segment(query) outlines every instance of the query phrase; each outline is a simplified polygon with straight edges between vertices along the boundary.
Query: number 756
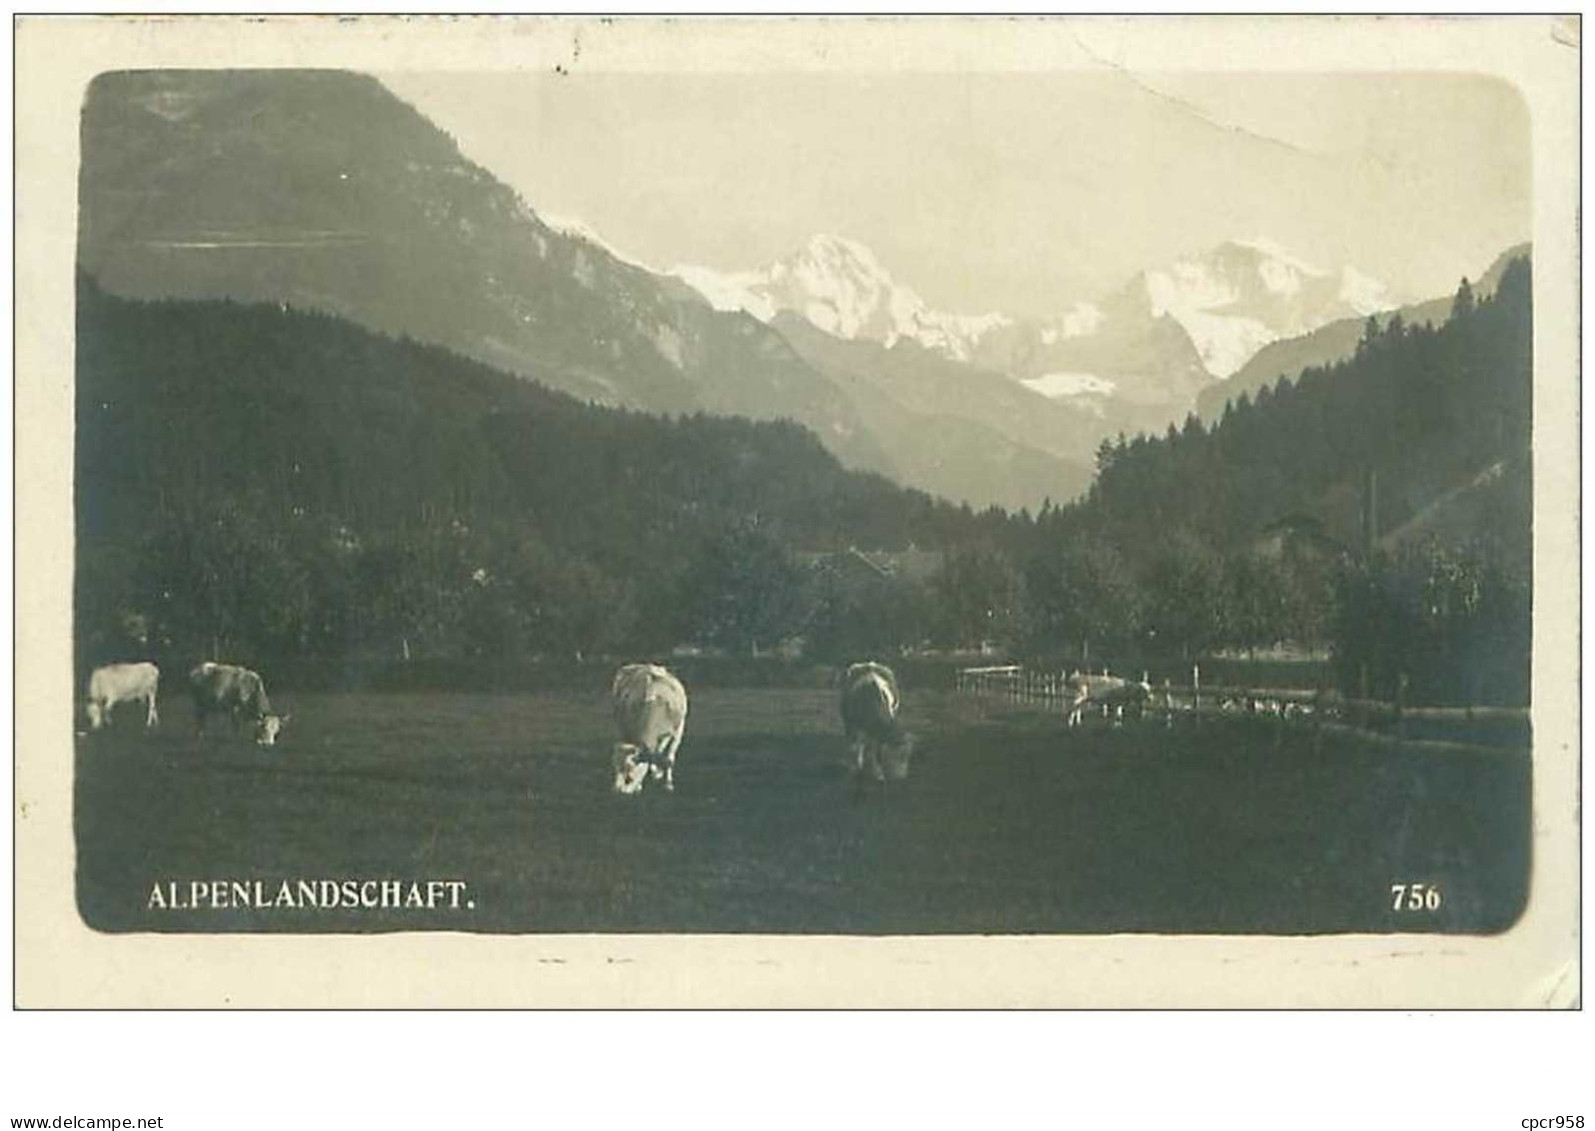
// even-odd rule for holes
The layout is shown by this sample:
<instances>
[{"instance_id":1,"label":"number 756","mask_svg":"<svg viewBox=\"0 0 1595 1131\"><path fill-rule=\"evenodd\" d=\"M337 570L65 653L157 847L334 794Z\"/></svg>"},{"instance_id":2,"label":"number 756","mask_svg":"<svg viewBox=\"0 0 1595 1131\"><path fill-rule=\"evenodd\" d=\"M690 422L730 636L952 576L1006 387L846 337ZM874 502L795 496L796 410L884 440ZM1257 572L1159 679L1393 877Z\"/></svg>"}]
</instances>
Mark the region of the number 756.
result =
<instances>
[{"instance_id":1,"label":"number 756","mask_svg":"<svg viewBox=\"0 0 1595 1131\"><path fill-rule=\"evenodd\" d=\"M1391 885L1392 911L1436 911L1442 904L1441 890L1437 885L1425 883L1396 883Z\"/></svg>"}]
</instances>

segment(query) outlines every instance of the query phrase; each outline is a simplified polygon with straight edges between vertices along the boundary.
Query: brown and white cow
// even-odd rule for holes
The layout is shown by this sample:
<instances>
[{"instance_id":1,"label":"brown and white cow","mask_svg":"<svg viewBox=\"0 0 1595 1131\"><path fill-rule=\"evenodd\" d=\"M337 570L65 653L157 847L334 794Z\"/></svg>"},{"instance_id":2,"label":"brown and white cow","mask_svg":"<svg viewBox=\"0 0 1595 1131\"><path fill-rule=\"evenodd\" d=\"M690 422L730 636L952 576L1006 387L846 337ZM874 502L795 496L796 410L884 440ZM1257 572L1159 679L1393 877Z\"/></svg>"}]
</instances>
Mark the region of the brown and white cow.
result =
<instances>
[{"instance_id":1,"label":"brown and white cow","mask_svg":"<svg viewBox=\"0 0 1595 1131\"><path fill-rule=\"evenodd\" d=\"M665 668L650 663L626 664L617 670L612 686L613 710L620 738L612 749L613 791L622 794L638 794L647 779L662 780L665 791L674 791L674 767L687 716L687 694L681 682Z\"/></svg>"},{"instance_id":2,"label":"brown and white cow","mask_svg":"<svg viewBox=\"0 0 1595 1131\"><path fill-rule=\"evenodd\" d=\"M157 702L159 671L157 665L151 662L112 663L95 669L89 679L87 693L87 713L91 729L97 730L109 723L111 710L120 703L145 701L147 706L145 727L154 727L159 721Z\"/></svg>"},{"instance_id":3,"label":"brown and white cow","mask_svg":"<svg viewBox=\"0 0 1595 1131\"><path fill-rule=\"evenodd\" d=\"M907 778L914 740L902 727L899 718L901 696L895 675L887 665L872 661L852 664L844 674L840 705L842 720L849 745L853 772L861 783L866 772L877 782Z\"/></svg>"},{"instance_id":4,"label":"brown and white cow","mask_svg":"<svg viewBox=\"0 0 1595 1131\"><path fill-rule=\"evenodd\" d=\"M255 725L255 743L266 746L275 745L276 738L292 716L279 716L273 712L261 677L256 672L243 667L206 661L196 666L189 673L190 690L194 701L197 729L202 737L207 719L210 714L227 714L232 718L235 728L245 719Z\"/></svg>"}]
</instances>

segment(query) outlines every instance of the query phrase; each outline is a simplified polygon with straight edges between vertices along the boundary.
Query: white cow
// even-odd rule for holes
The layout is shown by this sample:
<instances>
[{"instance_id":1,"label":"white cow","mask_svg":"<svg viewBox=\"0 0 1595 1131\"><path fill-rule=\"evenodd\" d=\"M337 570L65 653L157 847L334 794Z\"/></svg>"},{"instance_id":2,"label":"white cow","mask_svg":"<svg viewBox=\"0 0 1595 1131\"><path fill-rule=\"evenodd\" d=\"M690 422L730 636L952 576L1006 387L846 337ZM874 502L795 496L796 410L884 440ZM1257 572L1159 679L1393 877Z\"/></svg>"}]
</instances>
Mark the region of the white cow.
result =
<instances>
[{"instance_id":1,"label":"white cow","mask_svg":"<svg viewBox=\"0 0 1595 1131\"><path fill-rule=\"evenodd\" d=\"M195 706L197 730L202 738L208 714L223 713L232 716L235 730L241 720L251 721L255 727L257 745L274 746L278 733L292 718L273 713L262 679L255 671L238 666L204 661L189 672L189 683Z\"/></svg>"},{"instance_id":2,"label":"white cow","mask_svg":"<svg viewBox=\"0 0 1595 1131\"><path fill-rule=\"evenodd\" d=\"M876 782L907 778L914 739L903 730L899 718L901 699L895 675L890 668L876 661L852 664L844 675L841 698L841 714L852 757L853 770L861 783L866 769Z\"/></svg>"},{"instance_id":3,"label":"white cow","mask_svg":"<svg viewBox=\"0 0 1595 1131\"><path fill-rule=\"evenodd\" d=\"M612 687L613 708L620 739L612 750L613 792L631 795L639 792L648 778L662 779L665 791L674 791L674 767L687 716L687 694L681 682L665 668L651 664L626 664L617 670Z\"/></svg>"},{"instance_id":4,"label":"white cow","mask_svg":"<svg viewBox=\"0 0 1595 1131\"><path fill-rule=\"evenodd\" d=\"M146 727L154 727L158 722L157 697L159 674L158 666L151 662L109 664L95 669L88 680L87 711L91 729L97 730L109 723L111 709L119 703L147 701Z\"/></svg>"},{"instance_id":5,"label":"white cow","mask_svg":"<svg viewBox=\"0 0 1595 1131\"><path fill-rule=\"evenodd\" d=\"M1151 685L1146 679L1136 682L1108 674L1093 675L1076 671L1069 674L1065 682L1071 696L1067 721L1069 727L1081 725L1085 708L1093 704L1101 707L1105 715L1112 713L1116 721L1122 721L1127 706L1143 714L1151 695Z\"/></svg>"}]
</instances>

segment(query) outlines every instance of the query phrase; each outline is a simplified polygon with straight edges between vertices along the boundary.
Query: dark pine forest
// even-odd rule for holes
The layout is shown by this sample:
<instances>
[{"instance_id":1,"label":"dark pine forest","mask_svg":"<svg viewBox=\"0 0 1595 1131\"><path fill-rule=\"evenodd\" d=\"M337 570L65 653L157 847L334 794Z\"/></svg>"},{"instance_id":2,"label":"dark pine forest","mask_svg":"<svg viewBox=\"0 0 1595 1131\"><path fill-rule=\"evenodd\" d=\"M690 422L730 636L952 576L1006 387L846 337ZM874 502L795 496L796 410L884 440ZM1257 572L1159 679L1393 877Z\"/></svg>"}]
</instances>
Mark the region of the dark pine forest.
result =
<instances>
[{"instance_id":1,"label":"dark pine forest","mask_svg":"<svg viewBox=\"0 0 1595 1131\"><path fill-rule=\"evenodd\" d=\"M1025 659L1141 666L1288 643L1330 652L1343 687L1385 692L1406 674L1416 700L1526 702L1529 648L1531 308L1528 262L1516 261L1487 300L1463 285L1443 326L1370 325L1353 359L1293 376L1231 404L1211 430L1194 417L1164 434L1104 442L1089 495L1037 513L974 512L842 466L799 425L700 415L665 417L594 406L433 347L374 334L330 316L271 305L117 299L80 275L77 331L76 620L79 666L142 655L190 659L217 653L246 662L321 660L524 661L659 654L686 643L743 655L785 647L817 660L990 645ZM853 579L824 566L847 549L915 551L934 568Z\"/></svg>"}]
</instances>

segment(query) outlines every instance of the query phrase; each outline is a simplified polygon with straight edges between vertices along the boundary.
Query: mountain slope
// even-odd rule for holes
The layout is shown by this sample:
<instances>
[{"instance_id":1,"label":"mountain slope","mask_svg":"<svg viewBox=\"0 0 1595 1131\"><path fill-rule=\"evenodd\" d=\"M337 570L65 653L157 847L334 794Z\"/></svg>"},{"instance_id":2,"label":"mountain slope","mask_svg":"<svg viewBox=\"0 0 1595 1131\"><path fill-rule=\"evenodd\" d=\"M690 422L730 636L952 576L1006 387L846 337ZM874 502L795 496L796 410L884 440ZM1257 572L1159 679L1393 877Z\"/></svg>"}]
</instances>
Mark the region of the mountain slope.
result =
<instances>
[{"instance_id":1,"label":"mountain slope","mask_svg":"<svg viewBox=\"0 0 1595 1131\"><path fill-rule=\"evenodd\" d=\"M1089 485L1093 468L1079 453L1090 450L1093 422L1071 407L1052 402L1004 376L952 361L905 338L889 348L870 340L846 340L824 332L802 317L780 312L772 323L807 362L826 374L851 397L906 477L946 496L978 505L991 499L1004 506L1038 508L1047 497L1058 503L1082 493Z\"/></svg>"},{"instance_id":2,"label":"mountain slope","mask_svg":"<svg viewBox=\"0 0 1595 1131\"><path fill-rule=\"evenodd\" d=\"M1035 389L1064 402L1075 402L1100 418L1099 434L1157 428L1177 417L1211 378L1185 328L1166 312L1155 312L1147 296L1143 277L1097 303L1080 306L1063 319L1051 324L1028 323L998 329L981 340L976 362L1014 375Z\"/></svg>"},{"instance_id":3,"label":"mountain slope","mask_svg":"<svg viewBox=\"0 0 1595 1131\"><path fill-rule=\"evenodd\" d=\"M373 79L343 72L122 72L99 77L90 89L83 118L79 261L111 291L131 296L269 300L326 310L385 333L409 335L594 401L659 411L706 411L798 420L850 465L894 471L844 396L800 360L778 336L751 316L716 312L689 287L625 263L589 242L553 230L507 187L461 156L453 141Z\"/></svg>"},{"instance_id":4,"label":"mountain slope","mask_svg":"<svg viewBox=\"0 0 1595 1131\"><path fill-rule=\"evenodd\" d=\"M793 424L698 415L668 418L589 404L432 346L375 334L336 317L257 304L208 301L133 301L106 294L84 276L79 286L77 338L78 487L82 531L91 535L141 529L148 514L202 505L209 499L255 499L279 512L327 515L369 526L423 521L423 514L530 521L557 541L589 528L618 525L636 540L639 561L658 557L648 543L688 515L745 517L755 512L800 544L840 545L877 538L884 545L937 542L933 516L956 515L957 509L869 474L846 470L806 431Z\"/></svg>"}]
</instances>

